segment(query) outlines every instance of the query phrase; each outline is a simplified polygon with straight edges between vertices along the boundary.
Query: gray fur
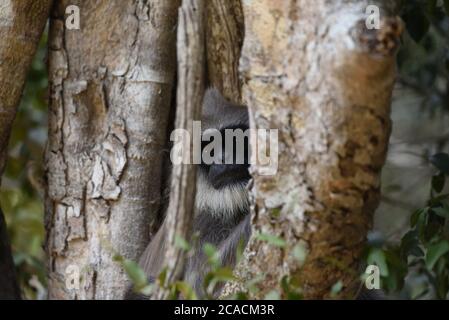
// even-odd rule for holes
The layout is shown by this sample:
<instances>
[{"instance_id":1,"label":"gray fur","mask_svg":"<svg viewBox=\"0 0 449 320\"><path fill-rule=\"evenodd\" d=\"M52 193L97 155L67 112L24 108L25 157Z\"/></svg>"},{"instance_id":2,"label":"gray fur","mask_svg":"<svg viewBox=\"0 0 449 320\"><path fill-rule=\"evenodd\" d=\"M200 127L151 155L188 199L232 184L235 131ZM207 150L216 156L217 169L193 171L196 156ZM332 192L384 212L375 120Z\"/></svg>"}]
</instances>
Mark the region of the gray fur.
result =
<instances>
[{"instance_id":1,"label":"gray fur","mask_svg":"<svg viewBox=\"0 0 449 320\"><path fill-rule=\"evenodd\" d=\"M237 182L226 186L218 190L213 187L204 169L200 166L198 171L197 182L197 194L195 200L195 213L192 234L199 235L191 253L187 260L185 272L185 279L192 287L200 298L205 296L203 285L205 277L210 270L203 249L204 243L210 243L217 248L222 265L233 268L236 262L236 252L241 244L245 248L251 233L248 192L246 188L246 182ZM234 105L225 100L216 89L208 89L203 100L202 125L203 131L211 128L220 130L224 128L236 126L248 126L248 114L246 107ZM152 282L164 268L162 264L166 248L166 238L167 232L166 222L164 222L144 252L139 263ZM363 289L358 295L358 299L364 300L386 299L382 292ZM140 299L145 297L137 296L130 290L127 295L128 299ZM222 286L218 286L213 292L213 296L218 296ZM162 204L167 207L168 199Z\"/></svg>"},{"instance_id":2,"label":"gray fur","mask_svg":"<svg viewBox=\"0 0 449 320\"><path fill-rule=\"evenodd\" d=\"M202 127L203 131L210 129L216 129L220 130L227 127L238 125L248 125L248 110L246 106L232 104L223 97L218 90L211 88L206 91L203 101L202 118Z\"/></svg>"},{"instance_id":3,"label":"gray fur","mask_svg":"<svg viewBox=\"0 0 449 320\"><path fill-rule=\"evenodd\" d=\"M248 209L249 205L249 200L248 191L246 187L246 183L238 183L219 190L214 189L208 179L206 174L202 170L198 170L197 177L197 191L195 203L196 212L206 212L211 215L218 216L225 220L230 219L237 214Z\"/></svg>"},{"instance_id":4,"label":"gray fur","mask_svg":"<svg viewBox=\"0 0 449 320\"><path fill-rule=\"evenodd\" d=\"M233 267L236 261L236 251L240 244L244 247L248 241L251 230L250 225L248 192L246 188L247 182L238 182L228 185L218 190L212 186L204 169L199 166L197 177L197 194L195 200L195 215L192 234L198 236L191 255L187 260L185 274L185 279L192 287L200 298L204 296L203 286L204 278L209 271L207 259L203 251L204 244L208 242L217 248L223 266ZM216 89L208 89L203 100L202 119L202 131L213 128L220 130L224 128L236 126L248 126L248 113L246 107L234 105L225 100ZM145 250L140 260L139 264L150 279L156 278L162 270L163 259L166 247L166 221L162 225ZM129 292L127 298L142 298ZM220 288L215 289L215 295L219 294Z\"/></svg>"}]
</instances>

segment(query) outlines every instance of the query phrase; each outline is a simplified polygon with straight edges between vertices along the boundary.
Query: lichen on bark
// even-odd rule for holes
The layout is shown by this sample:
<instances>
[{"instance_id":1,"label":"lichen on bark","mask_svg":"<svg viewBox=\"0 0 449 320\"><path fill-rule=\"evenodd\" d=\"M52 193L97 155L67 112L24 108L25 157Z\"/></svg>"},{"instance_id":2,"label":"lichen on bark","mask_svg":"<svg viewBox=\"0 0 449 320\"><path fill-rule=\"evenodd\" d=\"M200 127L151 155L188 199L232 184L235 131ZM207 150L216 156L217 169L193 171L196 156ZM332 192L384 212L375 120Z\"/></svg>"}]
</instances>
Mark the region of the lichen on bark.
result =
<instances>
[{"instance_id":1,"label":"lichen on bark","mask_svg":"<svg viewBox=\"0 0 449 320\"><path fill-rule=\"evenodd\" d=\"M262 298L272 290L282 291L279 283L287 278L292 285L300 288L305 298L329 298L332 286L340 280L343 285L338 297L354 297L359 285L359 264L367 233L371 226L373 213L379 201L380 172L385 159L390 131L390 104L395 75L395 55L402 26L398 19L382 16L382 29L368 32L364 24L367 1L275 1L265 0L256 2L244 1L245 36L240 67L243 81L243 98L249 107L252 128L279 129L279 163L277 175L269 176L258 176L259 165L252 166L254 182L253 234L267 234L281 238L286 242L284 246L274 246L255 236L251 239L244 258L236 272L243 282L261 276L257 292L250 295L254 298ZM305 261L299 261L295 255L298 245L304 246L307 254ZM242 289L241 283L228 285L227 294Z\"/></svg>"}]
</instances>

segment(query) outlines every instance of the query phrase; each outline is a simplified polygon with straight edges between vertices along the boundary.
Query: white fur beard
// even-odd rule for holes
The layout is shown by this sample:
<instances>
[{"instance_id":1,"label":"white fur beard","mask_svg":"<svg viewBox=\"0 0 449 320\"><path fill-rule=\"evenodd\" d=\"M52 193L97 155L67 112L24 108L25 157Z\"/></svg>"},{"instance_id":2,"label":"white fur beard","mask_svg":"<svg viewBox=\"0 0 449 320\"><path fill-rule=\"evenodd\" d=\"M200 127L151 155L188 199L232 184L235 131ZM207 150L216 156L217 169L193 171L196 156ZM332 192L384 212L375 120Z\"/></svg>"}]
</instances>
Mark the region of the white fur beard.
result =
<instances>
[{"instance_id":1,"label":"white fur beard","mask_svg":"<svg viewBox=\"0 0 449 320\"><path fill-rule=\"evenodd\" d=\"M249 198L248 191L246 187L247 183L232 184L234 185L227 186L219 190L215 189L208 180L205 173L200 170L199 169L197 179L197 189L195 203L196 212L208 211L213 215L221 215L227 218L232 218L236 214L249 210Z\"/></svg>"}]
</instances>

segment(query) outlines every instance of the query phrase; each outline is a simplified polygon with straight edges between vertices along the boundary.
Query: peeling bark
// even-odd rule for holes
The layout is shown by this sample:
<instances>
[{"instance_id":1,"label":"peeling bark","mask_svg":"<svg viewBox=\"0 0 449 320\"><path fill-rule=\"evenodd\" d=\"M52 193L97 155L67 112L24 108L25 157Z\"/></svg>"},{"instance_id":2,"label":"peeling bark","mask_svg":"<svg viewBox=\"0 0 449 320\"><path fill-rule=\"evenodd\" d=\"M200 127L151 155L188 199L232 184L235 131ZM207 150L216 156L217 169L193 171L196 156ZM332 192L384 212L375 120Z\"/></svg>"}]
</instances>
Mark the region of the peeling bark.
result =
<instances>
[{"instance_id":1,"label":"peeling bark","mask_svg":"<svg viewBox=\"0 0 449 320\"><path fill-rule=\"evenodd\" d=\"M225 1L217 0L209 0L207 3L207 15L206 42L207 56L208 78L211 86L218 89L226 99L237 104L241 104L241 84L239 76L239 63L244 34L244 27L243 14L240 0L229 0Z\"/></svg>"},{"instance_id":2,"label":"peeling bark","mask_svg":"<svg viewBox=\"0 0 449 320\"><path fill-rule=\"evenodd\" d=\"M35 53L49 14L52 1L48 0L8 0L0 2L0 121L0 183L7 157L7 148L12 126L20 100L28 71ZM0 299L16 299L21 297L16 280L3 213L0 211Z\"/></svg>"},{"instance_id":3,"label":"peeling bark","mask_svg":"<svg viewBox=\"0 0 449 320\"><path fill-rule=\"evenodd\" d=\"M359 263L367 232L371 227L373 214L379 202L380 172L384 163L390 131L390 104L395 75L395 55L402 24L395 18L383 15L381 30L367 30L365 26L365 9L370 1L309 1L305 0L283 1L262 0L243 2L246 29L241 62L241 69L244 85L243 96L250 109L251 127L279 129L279 168L275 176L259 176L260 165L253 166L254 186L253 234L262 233L277 236L285 240L285 246L277 247L253 237L247 248L245 256L236 273L244 280L264 276L257 286L260 290L250 297L263 298L270 290L279 289L280 280L285 276L292 284L301 286L305 298L328 298L333 285L340 280L344 286L338 297L354 297L359 285ZM304 263L296 259L293 252L302 246L308 253ZM227 293L237 290L240 284L233 284L227 287Z\"/></svg>"},{"instance_id":4,"label":"peeling bark","mask_svg":"<svg viewBox=\"0 0 449 320\"><path fill-rule=\"evenodd\" d=\"M149 241L150 224L156 219L160 201L161 158L164 146L176 65L176 49L175 45L178 1L139 0L135 1L101 1L62 0L54 9L51 22L49 46L49 72L51 100L49 114L49 139L46 152L46 176L48 184L46 199L46 219L49 284L49 298L54 299L121 299L129 284L128 277L112 257L116 254L136 261ZM65 28L65 8L69 5L78 5L81 13L81 30L69 30Z\"/></svg>"}]
</instances>

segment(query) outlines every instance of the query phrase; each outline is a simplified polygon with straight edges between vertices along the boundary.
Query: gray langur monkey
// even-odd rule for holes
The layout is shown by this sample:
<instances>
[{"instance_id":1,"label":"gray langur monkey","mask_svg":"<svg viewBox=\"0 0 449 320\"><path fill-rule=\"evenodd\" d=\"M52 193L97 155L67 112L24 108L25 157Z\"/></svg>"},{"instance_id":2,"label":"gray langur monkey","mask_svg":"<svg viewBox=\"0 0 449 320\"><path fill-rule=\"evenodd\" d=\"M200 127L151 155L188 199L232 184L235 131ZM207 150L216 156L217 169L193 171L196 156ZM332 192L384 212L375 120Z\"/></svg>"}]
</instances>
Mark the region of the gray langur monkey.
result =
<instances>
[{"instance_id":1,"label":"gray langur monkey","mask_svg":"<svg viewBox=\"0 0 449 320\"><path fill-rule=\"evenodd\" d=\"M193 245L193 252L187 257L184 279L191 285L200 299L205 295L203 285L205 277L210 270L203 247L206 242L214 245L217 249L222 266L235 267L238 247L245 247L251 234L251 230L249 210L249 197L247 185L251 177L249 173L249 151L248 138L245 138L244 149L244 164L237 164L235 160L232 164L200 164L197 173L197 191L195 201L195 209L192 234L198 235ZM202 110L202 135L209 129L218 129L225 138L224 129L240 129L244 131L249 128L248 109L244 106L235 105L225 100L216 89L208 89L204 95ZM166 248L167 227L165 221L145 250L138 263L151 281L158 277L163 268L163 261ZM372 300L387 299L380 290L368 290L364 286L356 298L360 300ZM127 299L141 299L145 297L133 293L131 289L127 293ZM217 286L213 292L214 298L220 295L221 287ZM222 159L227 157L225 148L223 146ZM239 152L235 147L234 142L234 155Z\"/></svg>"},{"instance_id":2,"label":"gray langur monkey","mask_svg":"<svg viewBox=\"0 0 449 320\"><path fill-rule=\"evenodd\" d=\"M207 258L203 251L204 244L209 243L215 246L219 254L219 258L223 266L233 267L236 262L236 256L239 246L246 246L251 233L248 192L246 187L250 179L249 168L248 140L247 136L244 140L244 164L237 164L235 160L230 164L200 164L197 171L197 178L194 219L192 227L192 234L196 236L193 246L193 251L188 257L186 262L184 279L191 285L198 297L204 296L203 283L206 275L210 269L207 262ZM201 125L202 129L202 134L209 129L216 129L220 131L223 143L225 142L225 129L240 129L244 131L249 128L247 107L232 104L224 99L216 89L207 89L203 100ZM147 247L140 259L139 264L151 281L158 277L163 268L163 261L166 248L167 232L166 222L164 222ZM223 159L227 156L223 145L222 154ZM213 295L218 295L221 288L217 288ZM127 293L128 298L140 298L132 295ZM202 148L210 142L202 142ZM235 148L234 142L234 155L238 153Z\"/></svg>"}]
</instances>

